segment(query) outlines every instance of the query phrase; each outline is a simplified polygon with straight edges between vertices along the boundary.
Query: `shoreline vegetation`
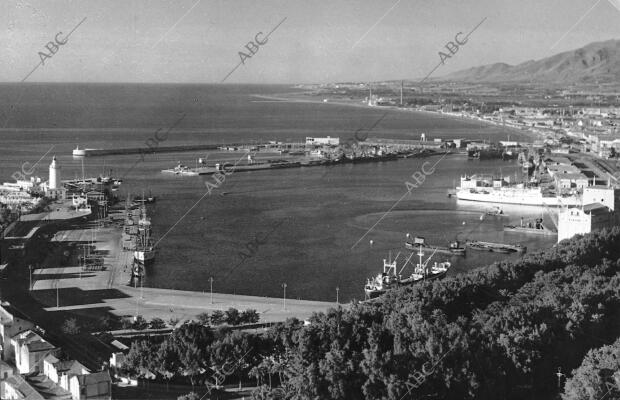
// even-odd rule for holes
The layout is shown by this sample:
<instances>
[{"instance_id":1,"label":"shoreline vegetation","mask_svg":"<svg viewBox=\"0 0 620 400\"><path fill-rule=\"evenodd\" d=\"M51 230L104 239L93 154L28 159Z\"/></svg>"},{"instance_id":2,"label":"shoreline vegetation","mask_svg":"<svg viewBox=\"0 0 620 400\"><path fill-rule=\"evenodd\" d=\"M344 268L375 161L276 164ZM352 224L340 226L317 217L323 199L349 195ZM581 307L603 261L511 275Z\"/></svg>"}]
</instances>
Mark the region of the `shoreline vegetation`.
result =
<instances>
[{"instance_id":1,"label":"shoreline vegetation","mask_svg":"<svg viewBox=\"0 0 620 400\"><path fill-rule=\"evenodd\" d=\"M133 341L124 372L137 377L155 376L156 380L212 386L214 372L229 368L226 381L256 383L255 398L344 399L392 399L429 397L445 399L545 399L560 394L563 400L600 398L607 392L617 397L620 393L617 369L609 374L608 369L618 367L610 354L619 351L620 317L620 227L575 237L546 250L526 255L520 260L498 262L465 274L394 290L372 302L352 304L348 310L341 307L313 315L308 324L292 318L259 334L228 331L197 323L186 324L167 338ZM555 373L559 366L565 375L559 388Z\"/></svg>"}]
</instances>

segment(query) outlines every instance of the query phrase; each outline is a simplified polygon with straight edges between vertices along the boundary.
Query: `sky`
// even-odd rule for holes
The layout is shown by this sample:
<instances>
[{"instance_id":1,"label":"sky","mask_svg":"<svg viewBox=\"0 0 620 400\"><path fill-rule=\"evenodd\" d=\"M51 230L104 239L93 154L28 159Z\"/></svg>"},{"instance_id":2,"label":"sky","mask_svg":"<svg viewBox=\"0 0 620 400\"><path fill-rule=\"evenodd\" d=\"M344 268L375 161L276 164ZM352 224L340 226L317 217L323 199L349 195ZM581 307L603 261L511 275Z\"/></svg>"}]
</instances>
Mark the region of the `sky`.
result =
<instances>
[{"instance_id":1,"label":"sky","mask_svg":"<svg viewBox=\"0 0 620 400\"><path fill-rule=\"evenodd\" d=\"M28 0L3 0L0 4L2 59L0 66L0 81L9 82L87 82L178 83L251 83L318 83L423 78L439 65L432 76L439 76L462 69L498 62L515 64L577 48L592 42L620 38L620 0L330 0ZM481 25L470 35L468 41L441 63L440 51L449 54L445 47L460 31L465 35L482 21ZM77 26L67 41L53 54L44 47L58 35L61 40ZM263 43L253 55L244 47L258 35ZM50 55L42 64L40 52ZM277 26L265 43L262 39Z\"/></svg>"}]
</instances>

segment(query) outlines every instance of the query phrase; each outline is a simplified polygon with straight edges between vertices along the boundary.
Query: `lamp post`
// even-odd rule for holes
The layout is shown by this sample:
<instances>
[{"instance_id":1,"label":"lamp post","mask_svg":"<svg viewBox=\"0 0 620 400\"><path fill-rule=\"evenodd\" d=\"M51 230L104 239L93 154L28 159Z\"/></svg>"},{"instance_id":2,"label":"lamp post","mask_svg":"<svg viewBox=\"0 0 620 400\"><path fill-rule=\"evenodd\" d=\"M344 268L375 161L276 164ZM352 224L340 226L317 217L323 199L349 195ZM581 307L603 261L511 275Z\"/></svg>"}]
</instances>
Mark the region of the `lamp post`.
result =
<instances>
[{"instance_id":1,"label":"lamp post","mask_svg":"<svg viewBox=\"0 0 620 400\"><path fill-rule=\"evenodd\" d=\"M339 287L336 287L336 301L338 305L339 303Z\"/></svg>"},{"instance_id":2,"label":"lamp post","mask_svg":"<svg viewBox=\"0 0 620 400\"><path fill-rule=\"evenodd\" d=\"M210 303L213 304L213 281L214 281L213 277L210 277Z\"/></svg>"},{"instance_id":3,"label":"lamp post","mask_svg":"<svg viewBox=\"0 0 620 400\"><path fill-rule=\"evenodd\" d=\"M282 284L283 290L283 309L286 310L286 290L287 284L285 283Z\"/></svg>"}]
</instances>

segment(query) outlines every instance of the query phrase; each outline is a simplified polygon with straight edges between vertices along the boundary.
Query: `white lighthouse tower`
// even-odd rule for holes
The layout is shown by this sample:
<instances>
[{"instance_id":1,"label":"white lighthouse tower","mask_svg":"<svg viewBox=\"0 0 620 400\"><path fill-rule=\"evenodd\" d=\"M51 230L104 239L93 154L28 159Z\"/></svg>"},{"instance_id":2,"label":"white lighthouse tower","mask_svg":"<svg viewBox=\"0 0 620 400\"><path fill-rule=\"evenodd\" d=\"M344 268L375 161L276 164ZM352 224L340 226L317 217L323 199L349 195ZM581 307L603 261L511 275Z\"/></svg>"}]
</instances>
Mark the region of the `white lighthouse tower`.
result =
<instances>
[{"instance_id":1,"label":"white lighthouse tower","mask_svg":"<svg viewBox=\"0 0 620 400\"><path fill-rule=\"evenodd\" d=\"M61 176L60 172L61 168L57 162L56 156L54 156L52 162L49 167L49 181L48 188L53 190L56 189L60 189L61 183Z\"/></svg>"}]
</instances>

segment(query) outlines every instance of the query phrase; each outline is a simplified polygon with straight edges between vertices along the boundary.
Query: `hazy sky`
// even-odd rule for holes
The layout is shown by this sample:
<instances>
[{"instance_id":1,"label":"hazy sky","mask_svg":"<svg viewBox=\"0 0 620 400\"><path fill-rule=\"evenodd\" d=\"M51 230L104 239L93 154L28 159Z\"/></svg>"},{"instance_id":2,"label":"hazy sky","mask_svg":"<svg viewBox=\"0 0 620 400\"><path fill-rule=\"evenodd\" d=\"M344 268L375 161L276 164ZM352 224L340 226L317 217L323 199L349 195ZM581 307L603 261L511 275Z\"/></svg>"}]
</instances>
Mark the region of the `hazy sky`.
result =
<instances>
[{"instance_id":1,"label":"hazy sky","mask_svg":"<svg viewBox=\"0 0 620 400\"><path fill-rule=\"evenodd\" d=\"M616 8L610 0L399 0L322 0L227 0L73 0L2 0L0 7L2 53L0 72L1 81L19 82L40 62L39 51L49 53L44 46L60 32L67 33L86 17L85 21L51 59L47 60L28 78L27 82L220 82L240 61L238 53L259 32L267 33L286 17L286 20L252 58L248 59L227 79L227 83L277 83L353 81L421 78L428 74L440 60L438 53L459 32L467 33L486 17L485 21L458 52L435 71L434 76L474 66L496 62L517 63L580 47L587 43L620 37L620 5Z\"/></svg>"}]
</instances>

